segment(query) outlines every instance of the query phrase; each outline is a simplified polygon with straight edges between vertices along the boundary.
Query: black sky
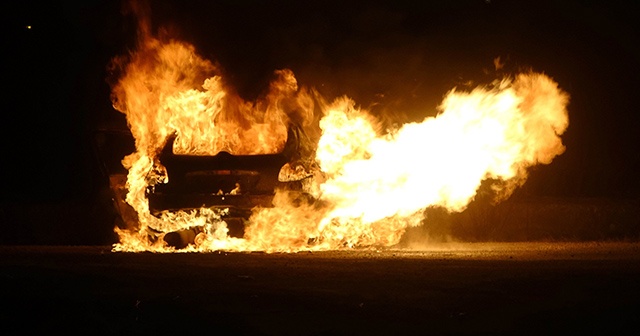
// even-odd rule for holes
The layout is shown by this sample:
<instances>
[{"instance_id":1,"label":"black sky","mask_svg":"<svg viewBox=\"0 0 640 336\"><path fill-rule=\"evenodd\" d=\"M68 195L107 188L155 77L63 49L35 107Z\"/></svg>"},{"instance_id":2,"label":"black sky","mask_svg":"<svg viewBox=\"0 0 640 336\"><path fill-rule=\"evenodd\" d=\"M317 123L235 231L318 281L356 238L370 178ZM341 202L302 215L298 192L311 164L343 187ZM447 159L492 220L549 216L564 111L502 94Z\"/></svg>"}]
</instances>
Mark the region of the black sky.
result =
<instances>
[{"instance_id":1,"label":"black sky","mask_svg":"<svg viewBox=\"0 0 640 336\"><path fill-rule=\"evenodd\" d=\"M569 107L570 126L563 138L568 150L548 166L535 169L523 193L546 196L571 197L640 198L639 119L638 112L640 61L637 13L624 1L488 1L484 0L436 1L237 1L151 1L152 23L168 28L177 37L194 45L203 57L220 62L230 80L244 97L251 100L264 91L274 69L292 68L302 86L315 87L329 97L346 94L376 113L392 113L401 121L420 119L435 112L435 108L446 91L469 82L487 83L501 74L530 69L548 74L572 97ZM4 186L2 196L3 204L19 204L73 201L82 202L99 199L106 182L94 151L93 132L103 124L123 116L111 108L106 69L110 59L134 48L135 19L122 13L119 1L6 1L2 3L2 104L4 127L2 146ZM503 71L495 73L492 61L498 56L506 63Z\"/></svg>"}]
</instances>

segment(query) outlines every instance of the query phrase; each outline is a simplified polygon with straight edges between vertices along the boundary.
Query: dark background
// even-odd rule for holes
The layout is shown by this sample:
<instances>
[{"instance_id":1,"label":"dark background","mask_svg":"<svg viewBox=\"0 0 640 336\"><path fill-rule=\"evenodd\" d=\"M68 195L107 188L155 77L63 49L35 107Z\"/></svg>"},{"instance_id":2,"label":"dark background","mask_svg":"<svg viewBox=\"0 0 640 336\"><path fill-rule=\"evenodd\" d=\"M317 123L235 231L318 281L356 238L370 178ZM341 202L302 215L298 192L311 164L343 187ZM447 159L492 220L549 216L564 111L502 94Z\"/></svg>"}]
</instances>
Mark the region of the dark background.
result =
<instances>
[{"instance_id":1,"label":"dark background","mask_svg":"<svg viewBox=\"0 0 640 336\"><path fill-rule=\"evenodd\" d=\"M533 169L530 180L514 197L552 197L558 199L636 200L640 198L639 119L637 105L640 55L636 11L623 1L361 1L152 1L151 6L153 25L167 27L180 39L192 43L203 57L220 62L229 80L246 99L254 99L265 91L273 69L292 68L302 86L315 87L329 98L345 94L379 115L391 116L400 122L418 120L432 114L445 93L454 87L467 88L469 83L487 83L502 74L531 69L548 74L572 97L569 107L570 126L563 137L567 150L550 165ZM2 163L2 206L0 214L0 244L105 244L113 242L113 214L109 201L108 181L95 142L96 129L124 124L123 115L111 108L107 69L110 60L133 49L136 31L135 18L123 14L120 1L6 1L2 3L2 96L3 127L1 147ZM492 63L497 56L505 63L505 69L495 72Z\"/></svg>"}]
</instances>

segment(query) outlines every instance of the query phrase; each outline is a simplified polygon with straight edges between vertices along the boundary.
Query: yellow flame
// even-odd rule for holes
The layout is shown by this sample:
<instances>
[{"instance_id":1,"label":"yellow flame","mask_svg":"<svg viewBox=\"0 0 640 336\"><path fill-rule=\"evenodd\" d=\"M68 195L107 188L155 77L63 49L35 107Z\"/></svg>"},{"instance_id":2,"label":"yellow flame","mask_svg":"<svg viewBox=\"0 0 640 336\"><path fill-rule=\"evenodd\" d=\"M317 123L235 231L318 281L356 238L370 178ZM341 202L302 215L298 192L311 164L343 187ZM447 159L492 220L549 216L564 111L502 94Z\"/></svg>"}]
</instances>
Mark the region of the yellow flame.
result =
<instances>
[{"instance_id":1,"label":"yellow flame","mask_svg":"<svg viewBox=\"0 0 640 336\"><path fill-rule=\"evenodd\" d=\"M199 228L194 243L182 251L246 250L289 251L350 248L368 246L389 246L397 244L406 228L424 223L423 212L428 207L442 207L450 211L462 211L473 199L483 181L491 179L498 199L506 198L527 179L527 168L537 164L548 164L565 150L560 137L568 126L567 106L569 98L552 79L541 73L526 73L466 92L452 89L444 98L437 115L387 133L378 132L376 119L345 96L328 105L316 105L311 91L299 87L292 70L279 70L266 95L255 102L245 101L226 86L215 65L197 55L193 46L177 41L163 42L144 33L139 49L126 60L115 60L124 72L113 89L114 107L125 114L136 144L136 151L123 159L123 165L128 169L126 202L138 213L139 225L117 230L120 240L113 248L117 251L176 251L163 241L163 235L168 232ZM247 226L244 238L230 238L220 213L211 209L165 213L159 217L151 216L145 193L148 187L167 182L167 172L157 157L171 135L175 134L174 151L181 154L211 155L223 150L236 154L261 154L282 152L291 124L311 131L316 106L321 108L322 117L318 125L321 136L314 142L312 136L301 140L297 157L306 167L289 162L281 172L281 180L301 180L313 200L289 191L276 194L273 208L255 208Z\"/></svg>"},{"instance_id":2,"label":"yellow flame","mask_svg":"<svg viewBox=\"0 0 640 336\"><path fill-rule=\"evenodd\" d=\"M513 81L506 79L493 88L478 88L470 92L451 91L444 99L438 116L427 118L419 123L407 124L394 133L376 136L371 125L361 111L353 111L353 103L341 100L321 122L324 132L319 144L317 158L322 168L329 176L321 186L323 199L333 206L321 223L320 230L354 230L349 241L356 245L360 244L361 227L383 222L387 223L420 215L425 208L433 206L443 207L450 211L462 211L471 202L482 182L487 179L496 179L503 182L496 185L500 197L505 198L526 179L526 168L539 163L547 164L564 150L560 137L568 125L567 110L568 96L548 77L541 74L519 74ZM399 239L388 239L385 233L373 242L387 241L393 245ZM404 221L397 226L400 231L416 222Z\"/></svg>"}]
</instances>

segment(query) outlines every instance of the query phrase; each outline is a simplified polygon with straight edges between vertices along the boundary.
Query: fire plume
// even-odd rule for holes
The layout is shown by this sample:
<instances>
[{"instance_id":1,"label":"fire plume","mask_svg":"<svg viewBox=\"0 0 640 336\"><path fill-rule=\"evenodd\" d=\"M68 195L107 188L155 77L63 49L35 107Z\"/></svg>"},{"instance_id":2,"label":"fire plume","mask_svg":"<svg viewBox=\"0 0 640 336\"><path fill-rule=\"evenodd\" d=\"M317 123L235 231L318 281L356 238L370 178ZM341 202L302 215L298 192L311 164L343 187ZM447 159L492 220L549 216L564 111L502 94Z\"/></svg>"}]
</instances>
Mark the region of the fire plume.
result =
<instances>
[{"instance_id":1,"label":"fire plume","mask_svg":"<svg viewBox=\"0 0 640 336\"><path fill-rule=\"evenodd\" d=\"M547 164L565 149L559 136L569 126L566 108L568 98L548 76L536 73L523 73L512 79L505 79L490 87L480 87L468 92L450 91L439 107L440 114L417 123L406 124L397 131L380 135L375 134L367 114L355 109L352 101L344 99L331 106L321 122L323 133L319 143L316 158L328 177L321 186L323 199L333 205L320 224L321 229L349 232L355 226L364 230L350 235L354 237L367 236L367 243L385 241L397 243L398 238L386 240L395 230L385 231L389 226L400 231L409 226L419 224L422 211L431 206L443 207L450 211L462 211L473 199L482 181L489 179L497 181L493 185L497 197L504 199L526 180L528 167L538 164ZM348 245L359 245L361 240L357 239ZM369 242L371 234L376 237Z\"/></svg>"},{"instance_id":2,"label":"fire plume","mask_svg":"<svg viewBox=\"0 0 640 336\"><path fill-rule=\"evenodd\" d=\"M115 59L114 63L122 73L112 91L114 107L126 115L129 127L135 139L136 151L123 159L122 163L128 169L126 202L138 213L138 224L127 228L116 228L121 240L113 248L118 251L175 251L162 240L162 233L198 227L203 228L184 251L244 250L283 251L334 249L373 246L393 246L409 226L429 225L422 214L427 207L441 207L453 212L463 211L473 199L482 181L491 180L497 199L504 199L527 180L527 168L539 164L548 164L565 150L560 137L568 126L568 97L549 76L536 72L521 73L469 91L454 89L446 94L435 116L404 125L394 131L380 132L375 117L345 96L327 104L315 91L299 87L293 72L285 69L277 71L266 95L254 102L246 101L225 84L217 65L200 57L193 46L183 42L156 38L143 29L137 50L127 57ZM173 152L192 155L213 155L221 151L239 155L278 153L284 149L292 125L299 131L296 161L287 164L283 171L306 176L302 183L314 200L301 202L287 192L276 193L272 207L255 207L243 238L230 238L221 211L205 208L194 211L165 212L159 217L151 215L145 191L167 181L168 176L158 154L174 135Z\"/></svg>"}]
</instances>

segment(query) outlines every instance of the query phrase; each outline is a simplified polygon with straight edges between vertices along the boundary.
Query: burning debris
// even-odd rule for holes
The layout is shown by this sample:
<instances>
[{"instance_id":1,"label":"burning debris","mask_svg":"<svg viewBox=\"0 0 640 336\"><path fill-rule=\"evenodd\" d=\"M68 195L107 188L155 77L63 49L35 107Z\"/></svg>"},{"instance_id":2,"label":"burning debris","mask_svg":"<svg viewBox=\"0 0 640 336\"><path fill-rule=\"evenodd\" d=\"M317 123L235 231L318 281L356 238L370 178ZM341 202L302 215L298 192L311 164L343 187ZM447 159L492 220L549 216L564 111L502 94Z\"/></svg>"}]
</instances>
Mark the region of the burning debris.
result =
<instances>
[{"instance_id":1,"label":"burning debris","mask_svg":"<svg viewBox=\"0 0 640 336\"><path fill-rule=\"evenodd\" d=\"M137 149L121 161L128 170L126 202L137 212L137 221L124 228L115 228L121 240L113 248L118 251L200 251L235 250L290 251L396 245L406 228L422 224L424 210L430 207L441 207L449 211L462 211L473 199L482 181L492 180L497 199L504 199L525 182L528 168L538 164L548 164L565 150L560 137L568 126L567 106L569 98L550 77L539 73L524 73L466 92L451 89L438 108L439 114L385 133L377 130L375 118L346 96L329 103L313 90L299 87L292 70L277 70L266 95L254 102L245 101L226 84L216 65L198 55L194 47L183 42L155 37L142 20L138 49L125 58L114 59L114 66L122 72L112 90L114 107L125 114Z\"/></svg>"}]
</instances>

